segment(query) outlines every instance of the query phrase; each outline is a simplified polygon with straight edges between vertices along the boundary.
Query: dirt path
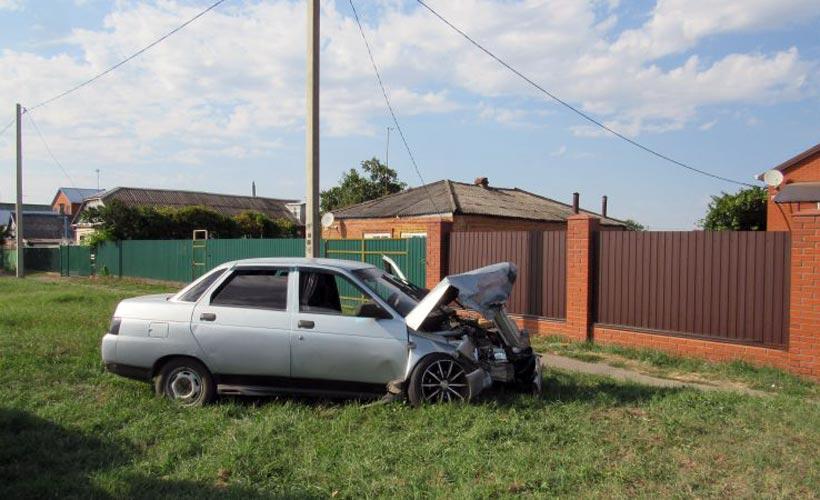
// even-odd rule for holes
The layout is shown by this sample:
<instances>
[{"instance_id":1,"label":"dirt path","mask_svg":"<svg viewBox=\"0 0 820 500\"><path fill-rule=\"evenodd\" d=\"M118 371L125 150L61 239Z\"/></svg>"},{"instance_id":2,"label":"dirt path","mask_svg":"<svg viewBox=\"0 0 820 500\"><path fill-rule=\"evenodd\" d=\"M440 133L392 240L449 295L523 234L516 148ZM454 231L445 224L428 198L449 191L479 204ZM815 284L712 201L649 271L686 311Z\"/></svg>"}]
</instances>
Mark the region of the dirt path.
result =
<instances>
[{"instance_id":1,"label":"dirt path","mask_svg":"<svg viewBox=\"0 0 820 500\"><path fill-rule=\"evenodd\" d=\"M688 382L652 376L627 369L615 367L601 363L592 363L553 354L543 354L541 359L543 367L610 377L618 380L657 387L682 388L694 388L709 391L733 391L755 396L767 396L767 393L742 386L724 382L712 384Z\"/></svg>"}]
</instances>

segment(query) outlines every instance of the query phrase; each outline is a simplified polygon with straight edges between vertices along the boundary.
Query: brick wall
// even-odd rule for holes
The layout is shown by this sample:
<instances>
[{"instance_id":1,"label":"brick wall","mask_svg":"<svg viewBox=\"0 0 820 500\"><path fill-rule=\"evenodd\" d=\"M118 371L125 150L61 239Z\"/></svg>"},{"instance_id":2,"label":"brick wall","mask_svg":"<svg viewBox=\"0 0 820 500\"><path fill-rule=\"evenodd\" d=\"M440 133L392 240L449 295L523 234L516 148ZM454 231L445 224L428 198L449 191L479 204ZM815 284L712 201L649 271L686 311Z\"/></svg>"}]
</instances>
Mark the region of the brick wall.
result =
<instances>
[{"instance_id":1,"label":"brick wall","mask_svg":"<svg viewBox=\"0 0 820 500\"><path fill-rule=\"evenodd\" d=\"M815 379L820 379L820 209L794 213L792 222L791 279L788 346L784 349L751 346L727 341L714 341L680 337L662 333L597 325L593 323L591 282L593 247L592 243L597 224L597 218L582 214L571 217L568 222L567 245L567 321L558 321L535 317L516 316L517 323L530 332L543 335L560 335L575 340L585 340L631 347L656 349L678 355L698 357L713 361L745 360L754 364L772 366Z\"/></svg>"},{"instance_id":2,"label":"brick wall","mask_svg":"<svg viewBox=\"0 0 820 500\"><path fill-rule=\"evenodd\" d=\"M820 380L820 210L809 210L794 214L791 224L792 228L791 234L792 244L791 261L792 259L790 310L789 364L792 371Z\"/></svg>"},{"instance_id":3,"label":"brick wall","mask_svg":"<svg viewBox=\"0 0 820 500\"><path fill-rule=\"evenodd\" d=\"M818 208L817 204L808 202L800 203L787 203L777 204L771 200L777 192L777 188L769 187L768 191L767 214L767 231L789 231L795 213ZM784 185L790 182L799 182L820 181L820 154L807 158L784 171Z\"/></svg>"}]
</instances>

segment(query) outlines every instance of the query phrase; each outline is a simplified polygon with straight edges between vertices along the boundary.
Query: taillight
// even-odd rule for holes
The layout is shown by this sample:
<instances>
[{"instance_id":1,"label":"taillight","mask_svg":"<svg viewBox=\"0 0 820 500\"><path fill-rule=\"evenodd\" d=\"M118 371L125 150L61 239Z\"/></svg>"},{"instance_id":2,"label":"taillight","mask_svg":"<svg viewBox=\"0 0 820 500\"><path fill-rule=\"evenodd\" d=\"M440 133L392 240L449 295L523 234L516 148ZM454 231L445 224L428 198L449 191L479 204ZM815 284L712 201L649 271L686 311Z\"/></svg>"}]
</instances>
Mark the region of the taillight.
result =
<instances>
[{"instance_id":1,"label":"taillight","mask_svg":"<svg viewBox=\"0 0 820 500\"><path fill-rule=\"evenodd\" d=\"M121 322L121 318L116 317L112 317L109 328L108 333L115 335L118 335L120 328Z\"/></svg>"}]
</instances>

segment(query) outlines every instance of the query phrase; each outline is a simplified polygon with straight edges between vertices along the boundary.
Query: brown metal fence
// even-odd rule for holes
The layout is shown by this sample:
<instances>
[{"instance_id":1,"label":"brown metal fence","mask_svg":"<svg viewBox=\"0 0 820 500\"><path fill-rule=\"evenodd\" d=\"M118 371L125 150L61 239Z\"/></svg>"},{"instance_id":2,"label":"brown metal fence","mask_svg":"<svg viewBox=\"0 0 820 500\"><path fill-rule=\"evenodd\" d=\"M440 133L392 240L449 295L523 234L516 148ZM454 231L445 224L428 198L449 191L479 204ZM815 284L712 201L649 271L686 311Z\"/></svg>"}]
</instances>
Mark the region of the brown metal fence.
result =
<instances>
[{"instance_id":1,"label":"brown metal fence","mask_svg":"<svg viewBox=\"0 0 820 500\"><path fill-rule=\"evenodd\" d=\"M594 296L597 323L664 332L676 335L693 336L758 345L785 347L788 337L790 234L783 232L603 232L598 234L596 290Z\"/></svg>"},{"instance_id":2,"label":"brown metal fence","mask_svg":"<svg viewBox=\"0 0 820 500\"><path fill-rule=\"evenodd\" d=\"M455 274L498 262L507 261L513 262L518 268L518 277L508 304L509 311L516 313L541 316L549 318L566 318L566 233L562 231L542 232L456 232L451 234L449 248L449 273Z\"/></svg>"}]
</instances>

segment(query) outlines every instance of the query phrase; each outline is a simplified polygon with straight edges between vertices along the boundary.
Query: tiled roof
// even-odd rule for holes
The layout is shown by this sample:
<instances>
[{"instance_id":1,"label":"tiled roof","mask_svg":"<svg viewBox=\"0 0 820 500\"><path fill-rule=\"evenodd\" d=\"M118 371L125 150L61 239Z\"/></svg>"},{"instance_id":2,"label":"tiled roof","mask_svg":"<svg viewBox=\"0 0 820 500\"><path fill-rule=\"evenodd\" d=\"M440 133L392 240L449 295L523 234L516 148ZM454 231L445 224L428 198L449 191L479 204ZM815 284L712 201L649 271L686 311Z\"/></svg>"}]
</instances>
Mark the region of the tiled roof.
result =
<instances>
[{"instance_id":1,"label":"tiled roof","mask_svg":"<svg viewBox=\"0 0 820 500\"><path fill-rule=\"evenodd\" d=\"M339 219L403 217L440 214L482 215L555 222L565 221L572 213L572 207L567 204L516 188L485 187L478 185L445 180L436 182L344 208L334 212L334 216ZM622 221L606 217L601 220L601 224L624 226Z\"/></svg>"},{"instance_id":2,"label":"tiled roof","mask_svg":"<svg viewBox=\"0 0 820 500\"><path fill-rule=\"evenodd\" d=\"M64 237L66 229L66 217L57 213L31 212L23 212L23 238L29 240L60 240ZM14 221L14 213L12 213L10 220Z\"/></svg>"},{"instance_id":3,"label":"tiled roof","mask_svg":"<svg viewBox=\"0 0 820 500\"><path fill-rule=\"evenodd\" d=\"M15 212L15 203L0 203L0 227L5 226L9 221L12 213ZM23 204L22 208L24 212L36 212L51 213L52 209L51 205L39 204Z\"/></svg>"},{"instance_id":4,"label":"tiled roof","mask_svg":"<svg viewBox=\"0 0 820 500\"><path fill-rule=\"evenodd\" d=\"M147 206L181 208L191 206L203 206L231 217L248 210L258 211L273 219L286 219L298 224L299 222L285 205L297 201L258 197L175 190L122 187L118 187L97 195L105 204L115 199L127 206Z\"/></svg>"}]
</instances>

